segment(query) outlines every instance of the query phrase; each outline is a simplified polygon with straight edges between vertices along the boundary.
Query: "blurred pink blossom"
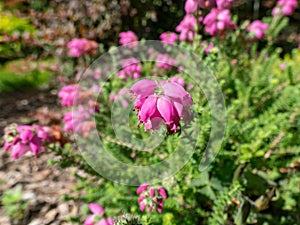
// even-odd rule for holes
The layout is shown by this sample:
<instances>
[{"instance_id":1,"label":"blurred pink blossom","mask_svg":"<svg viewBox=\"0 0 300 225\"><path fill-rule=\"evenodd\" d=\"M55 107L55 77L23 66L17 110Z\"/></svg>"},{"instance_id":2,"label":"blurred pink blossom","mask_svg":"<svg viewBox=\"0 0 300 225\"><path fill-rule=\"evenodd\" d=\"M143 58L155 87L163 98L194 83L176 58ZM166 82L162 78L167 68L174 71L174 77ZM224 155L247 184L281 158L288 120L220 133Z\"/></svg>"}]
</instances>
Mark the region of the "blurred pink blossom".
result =
<instances>
[{"instance_id":1,"label":"blurred pink blossom","mask_svg":"<svg viewBox=\"0 0 300 225\"><path fill-rule=\"evenodd\" d=\"M250 33L251 37L255 37L257 40L262 39L265 35L265 33L269 26L268 24L264 23L259 20L256 20L254 21L249 25L247 29Z\"/></svg>"},{"instance_id":2,"label":"blurred pink blossom","mask_svg":"<svg viewBox=\"0 0 300 225\"><path fill-rule=\"evenodd\" d=\"M183 78L181 77L171 77L170 80L172 82L174 82L182 86L183 88L185 84L185 83Z\"/></svg>"},{"instance_id":3,"label":"blurred pink blossom","mask_svg":"<svg viewBox=\"0 0 300 225\"><path fill-rule=\"evenodd\" d=\"M274 9L273 7L272 14L273 16L280 15L284 16L288 16L293 14L294 10L298 8L298 4L297 0L279 0L277 3L277 4Z\"/></svg>"},{"instance_id":4,"label":"blurred pink blossom","mask_svg":"<svg viewBox=\"0 0 300 225\"><path fill-rule=\"evenodd\" d=\"M134 79L138 79L142 70L142 66L140 62L136 59L134 58L131 58L123 60L123 68L118 73L118 77L123 79L125 80L130 77Z\"/></svg>"},{"instance_id":5,"label":"blurred pink blossom","mask_svg":"<svg viewBox=\"0 0 300 225\"><path fill-rule=\"evenodd\" d=\"M281 63L280 65L280 69L283 70L287 69L286 68L286 63Z\"/></svg>"},{"instance_id":6,"label":"blurred pink blossom","mask_svg":"<svg viewBox=\"0 0 300 225\"><path fill-rule=\"evenodd\" d=\"M207 54L209 53L214 46L213 42L209 42L209 43L208 45L206 41L202 41L201 44L202 47L206 47L205 48L204 52Z\"/></svg>"},{"instance_id":7,"label":"blurred pink blossom","mask_svg":"<svg viewBox=\"0 0 300 225\"><path fill-rule=\"evenodd\" d=\"M198 4L197 0L186 0L185 5L185 10L187 14L191 14L197 11Z\"/></svg>"},{"instance_id":8,"label":"blurred pink blossom","mask_svg":"<svg viewBox=\"0 0 300 225\"><path fill-rule=\"evenodd\" d=\"M136 35L133 31L128 31L126 32L121 32L119 35L120 39L119 43L122 45L127 45L133 42L139 41L138 40L138 39ZM131 46L129 47L133 47L133 45L129 45L128 47Z\"/></svg>"},{"instance_id":9,"label":"blurred pink blossom","mask_svg":"<svg viewBox=\"0 0 300 225\"><path fill-rule=\"evenodd\" d=\"M172 32L165 32L161 34L160 37L161 41L165 43L173 44L176 43L177 39L178 38L176 33Z\"/></svg>"},{"instance_id":10,"label":"blurred pink blossom","mask_svg":"<svg viewBox=\"0 0 300 225\"><path fill-rule=\"evenodd\" d=\"M73 85L64 86L60 91L59 90L58 97L61 98L62 102L61 101L62 106L73 106L75 101L76 96L78 96L79 90L79 85L75 84L71 84Z\"/></svg>"},{"instance_id":11,"label":"blurred pink blossom","mask_svg":"<svg viewBox=\"0 0 300 225\"><path fill-rule=\"evenodd\" d=\"M197 23L197 19L192 15L191 14L187 14L176 28L176 31L181 33L179 37L180 41L192 41L195 35L196 27Z\"/></svg>"},{"instance_id":12,"label":"blurred pink blossom","mask_svg":"<svg viewBox=\"0 0 300 225\"><path fill-rule=\"evenodd\" d=\"M95 122L93 121L93 117L95 112L99 112L99 107L98 103L91 101L89 101L87 105L80 105L75 109L74 107L72 111L66 112L64 116L63 121L65 124L64 130L67 131L72 131L76 133L80 133L84 135L84 137L88 136L90 130L94 128L95 126Z\"/></svg>"},{"instance_id":13,"label":"blurred pink blossom","mask_svg":"<svg viewBox=\"0 0 300 225\"><path fill-rule=\"evenodd\" d=\"M84 225L113 225L114 223L114 222L113 218L109 217L110 218L103 218L96 222L97 218L103 216L105 211L102 206L101 206L97 203L92 203L88 205L89 208L93 214L87 217L85 221L84 220Z\"/></svg>"},{"instance_id":14,"label":"blurred pink blossom","mask_svg":"<svg viewBox=\"0 0 300 225\"><path fill-rule=\"evenodd\" d=\"M69 48L69 54L74 57L79 57L85 54L95 54L98 47L98 46L97 42L89 40L88 40L84 38L78 39L80 38L75 38L71 40L71 41L67 43L67 47Z\"/></svg>"},{"instance_id":15,"label":"blurred pink blossom","mask_svg":"<svg viewBox=\"0 0 300 225\"><path fill-rule=\"evenodd\" d=\"M100 220L97 224L98 225L114 225L114 219L110 217L106 219L104 219L104 218Z\"/></svg>"},{"instance_id":16,"label":"blurred pink blossom","mask_svg":"<svg viewBox=\"0 0 300 225\"><path fill-rule=\"evenodd\" d=\"M169 55L170 54L159 54L158 56L157 54L156 64L157 62L157 67L164 70L172 70L175 66L176 68L178 64L176 60L171 58Z\"/></svg>"},{"instance_id":17,"label":"blurred pink blossom","mask_svg":"<svg viewBox=\"0 0 300 225\"><path fill-rule=\"evenodd\" d=\"M209 33L213 36L224 35L226 31L230 30L236 27L236 25L231 21L230 16L230 12L228 9L222 10L214 8L214 9L211 10L209 14L205 17L203 22L205 26L205 31Z\"/></svg>"}]
</instances>

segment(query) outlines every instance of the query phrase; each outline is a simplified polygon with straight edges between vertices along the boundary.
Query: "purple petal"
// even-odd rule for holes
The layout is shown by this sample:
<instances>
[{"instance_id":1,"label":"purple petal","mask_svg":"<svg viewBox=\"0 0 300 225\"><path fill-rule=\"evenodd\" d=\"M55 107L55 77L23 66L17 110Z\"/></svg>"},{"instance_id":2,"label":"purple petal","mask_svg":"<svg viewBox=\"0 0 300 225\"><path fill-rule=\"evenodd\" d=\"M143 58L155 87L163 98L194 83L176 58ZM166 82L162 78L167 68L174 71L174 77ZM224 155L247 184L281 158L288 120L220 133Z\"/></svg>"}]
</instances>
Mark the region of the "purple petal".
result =
<instances>
[{"instance_id":1,"label":"purple petal","mask_svg":"<svg viewBox=\"0 0 300 225\"><path fill-rule=\"evenodd\" d=\"M114 219L110 217L108 218L107 219L108 225L114 225Z\"/></svg>"},{"instance_id":2,"label":"purple petal","mask_svg":"<svg viewBox=\"0 0 300 225\"><path fill-rule=\"evenodd\" d=\"M144 203L141 203L140 206L140 210L143 212L145 210L146 206Z\"/></svg>"},{"instance_id":3,"label":"purple petal","mask_svg":"<svg viewBox=\"0 0 300 225\"><path fill-rule=\"evenodd\" d=\"M109 225L109 223L105 220L107 219L102 219L96 224L99 225Z\"/></svg>"},{"instance_id":4,"label":"purple petal","mask_svg":"<svg viewBox=\"0 0 300 225\"><path fill-rule=\"evenodd\" d=\"M43 148L41 140L37 137L36 136L34 137L33 138L30 143L30 148L33 154L36 156L40 150L44 149Z\"/></svg>"},{"instance_id":5,"label":"purple petal","mask_svg":"<svg viewBox=\"0 0 300 225\"><path fill-rule=\"evenodd\" d=\"M164 188L162 188L162 187L158 189L159 194L164 198L166 199L168 197L166 192Z\"/></svg>"},{"instance_id":6,"label":"purple petal","mask_svg":"<svg viewBox=\"0 0 300 225\"><path fill-rule=\"evenodd\" d=\"M182 104L178 102L174 101L174 106L177 112L179 117L182 117L183 115L183 110L184 108Z\"/></svg>"},{"instance_id":7,"label":"purple petal","mask_svg":"<svg viewBox=\"0 0 300 225\"><path fill-rule=\"evenodd\" d=\"M98 215L102 215L104 214L104 210L102 206L101 206L97 203L92 203L88 205L89 209L95 214Z\"/></svg>"},{"instance_id":8,"label":"purple petal","mask_svg":"<svg viewBox=\"0 0 300 225\"><path fill-rule=\"evenodd\" d=\"M138 115L139 115L140 121L145 122L149 120L151 116L155 113L156 109L157 97L152 95L146 99L141 108Z\"/></svg>"},{"instance_id":9,"label":"purple petal","mask_svg":"<svg viewBox=\"0 0 300 225\"><path fill-rule=\"evenodd\" d=\"M149 185L150 184L143 184L138 187L136 192L138 195L148 189Z\"/></svg>"},{"instance_id":10,"label":"purple petal","mask_svg":"<svg viewBox=\"0 0 300 225\"><path fill-rule=\"evenodd\" d=\"M28 146L20 142L17 143L17 144L12 147L12 153L11 155L12 159L17 159L24 155L25 154L30 150Z\"/></svg>"},{"instance_id":11,"label":"purple petal","mask_svg":"<svg viewBox=\"0 0 300 225\"><path fill-rule=\"evenodd\" d=\"M136 96L142 97L146 97L151 95L154 94L154 90L157 86L157 85L154 81L146 79L144 79L137 82L131 87L130 92L134 94Z\"/></svg>"},{"instance_id":12,"label":"purple petal","mask_svg":"<svg viewBox=\"0 0 300 225\"><path fill-rule=\"evenodd\" d=\"M84 225L94 225L94 221L95 215L91 215L89 216L88 216L84 222Z\"/></svg>"},{"instance_id":13,"label":"purple petal","mask_svg":"<svg viewBox=\"0 0 300 225\"><path fill-rule=\"evenodd\" d=\"M157 101L157 108L161 115L164 119L166 122L166 124L172 124L170 123L174 122L174 118L178 115L177 114L174 109L174 107L172 103L168 98L164 97L160 97Z\"/></svg>"},{"instance_id":14,"label":"purple petal","mask_svg":"<svg viewBox=\"0 0 300 225\"><path fill-rule=\"evenodd\" d=\"M150 196L153 197L155 196L155 189L154 188L150 188Z\"/></svg>"},{"instance_id":15,"label":"purple petal","mask_svg":"<svg viewBox=\"0 0 300 225\"><path fill-rule=\"evenodd\" d=\"M7 142L5 142L3 147L5 151L6 151L10 150L12 146L11 143Z\"/></svg>"},{"instance_id":16,"label":"purple petal","mask_svg":"<svg viewBox=\"0 0 300 225\"><path fill-rule=\"evenodd\" d=\"M138 199L138 203L142 202L146 197L147 196L141 195L140 195Z\"/></svg>"},{"instance_id":17,"label":"purple petal","mask_svg":"<svg viewBox=\"0 0 300 225\"><path fill-rule=\"evenodd\" d=\"M189 95L185 90L183 87L176 83L172 82L167 82L162 84L162 87L165 95L171 98L174 98L174 100L182 100L185 96Z\"/></svg>"}]
</instances>

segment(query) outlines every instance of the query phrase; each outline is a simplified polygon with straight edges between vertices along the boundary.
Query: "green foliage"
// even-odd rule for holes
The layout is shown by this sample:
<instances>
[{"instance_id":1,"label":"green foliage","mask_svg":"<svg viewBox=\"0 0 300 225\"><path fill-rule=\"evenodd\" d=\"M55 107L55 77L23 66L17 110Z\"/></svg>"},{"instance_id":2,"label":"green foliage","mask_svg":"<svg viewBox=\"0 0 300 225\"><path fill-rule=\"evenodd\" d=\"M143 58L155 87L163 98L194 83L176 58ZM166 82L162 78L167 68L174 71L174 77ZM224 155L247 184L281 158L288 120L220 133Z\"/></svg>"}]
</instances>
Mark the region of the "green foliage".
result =
<instances>
[{"instance_id":1,"label":"green foliage","mask_svg":"<svg viewBox=\"0 0 300 225\"><path fill-rule=\"evenodd\" d=\"M32 71L23 72L23 74L20 74L12 71L8 68L5 65L4 67L0 69L0 93L3 92L13 91L37 87L43 84L49 83L52 73L48 71L41 71L37 69L33 69Z\"/></svg>"},{"instance_id":2,"label":"green foliage","mask_svg":"<svg viewBox=\"0 0 300 225\"><path fill-rule=\"evenodd\" d=\"M228 213L223 213L228 210L229 205L233 204L232 203L232 199L238 195L242 189L242 186L238 183L233 183L229 188L221 192L219 196L217 198L212 209L213 211L211 215L208 220L208 223L212 225L219 225L226 224L228 217L227 219Z\"/></svg>"},{"instance_id":3,"label":"green foliage","mask_svg":"<svg viewBox=\"0 0 300 225\"><path fill-rule=\"evenodd\" d=\"M148 218L145 216L144 216L141 218L137 217L139 216L129 214L125 214L121 216L115 221L115 225L150 225L149 218Z\"/></svg>"},{"instance_id":4,"label":"green foliage","mask_svg":"<svg viewBox=\"0 0 300 225\"><path fill-rule=\"evenodd\" d=\"M28 202L29 201L22 200L22 190L19 188L15 188L17 189L7 190L3 193L3 195L1 201L1 203L3 206L5 210L5 215L13 219L15 219L19 220L23 219L25 215L24 213L26 208L27 208Z\"/></svg>"},{"instance_id":5,"label":"green foliage","mask_svg":"<svg viewBox=\"0 0 300 225\"><path fill-rule=\"evenodd\" d=\"M25 31L30 32L34 32L35 30L34 26L32 25L28 19L23 19L9 13L6 13L2 11L0 11L1 20L0 21L0 35L5 33L8 34L13 34L13 32L23 32Z\"/></svg>"}]
</instances>

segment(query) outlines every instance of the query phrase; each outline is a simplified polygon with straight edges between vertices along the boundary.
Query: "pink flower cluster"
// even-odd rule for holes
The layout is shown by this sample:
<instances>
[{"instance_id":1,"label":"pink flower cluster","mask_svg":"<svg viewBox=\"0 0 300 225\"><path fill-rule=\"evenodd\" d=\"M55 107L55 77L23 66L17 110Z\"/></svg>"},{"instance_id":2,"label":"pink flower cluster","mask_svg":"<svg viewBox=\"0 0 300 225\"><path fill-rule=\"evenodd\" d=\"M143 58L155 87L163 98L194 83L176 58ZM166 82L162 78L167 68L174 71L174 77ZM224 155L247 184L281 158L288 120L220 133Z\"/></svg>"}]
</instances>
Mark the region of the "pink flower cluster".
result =
<instances>
[{"instance_id":1,"label":"pink flower cluster","mask_svg":"<svg viewBox=\"0 0 300 225\"><path fill-rule=\"evenodd\" d=\"M265 35L265 33L269 26L268 24L264 23L259 20L256 20L254 21L249 25L247 29L250 33L251 38L254 38L258 40L262 39Z\"/></svg>"},{"instance_id":2,"label":"pink flower cluster","mask_svg":"<svg viewBox=\"0 0 300 225\"><path fill-rule=\"evenodd\" d=\"M276 7L272 10L272 15L274 16L279 15L284 16L288 16L293 14L294 10L298 8L298 4L297 0L279 0L277 3Z\"/></svg>"},{"instance_id":3,"label":"pink flower cluster","mask_svg":"<svg viewBox=\"0 0 300 225\"><path fill-rule=\"evenodd\" d=\"M63 101L61 102L62 106L68 107L69 106L73 106L75 101L75 98L78 97L79 91L79 85L75 84L70 85L65 86L59 91L58 96Z\"/></svg>"},{"instance_id":4,"label":"pink flower cluster","mask_svg":"<svg viewBox=\"0 0 300 225\"><path fill-rule=\"evenodd\" d=\"M178 38L176 33L172 32L165 32L161 34L160 37L161 41L165 43L172 44L176 43L177 39Z\"/></svg>"},{"instance_id":5,"label":"pink flower cluster","mask_svg":"<svg viewBox=\"0 0 300 225\"><path fill-rule=\"evenodd\" d=\"M196 30L197 20L193 15L189 14L187 14L176 28L176 31L180 33L179 38L180 41L192 41L195 35Z\"/></svg>"},{"instance_id":6,"label":"pink flower cluster","mask_svg":"<svg viewBox=\"0 0 300 225\"><path fill-rule=\"evenodd\" d=\"M97 42L89 40L88 40L84 38L78 39L80 38L75 38L68 42L67 46L69 49L69 54L74 57L79 57L85 54L95 54L97 50L98 46Z\"/></svg>"},{"instance_id":7,"label":"pink flower cluster","mask_svg":"<svg viewBox=\"0 0 300 225\"><path fill-rule=\"evenodd\" d=\"M24 124L23 126L13 127L5 127L5 134L4 139L5 141L4 146L4 150L7 151L11 150L12 151L11 155L12 159L17 159L19 158L28 152L32 152L36 156L41 151L45 150L44 144L52 140L50 133L50 127L44 127L36 125L29 126Z\"/></svg>"},{"instance_id":8,"label":"pink flower cluster","mask_svg":"<svg viewBox=\"0 0 300 225\"><path fill-rule=\"evenodd\" d=\"M89 99L94 96L101 93L101 89L97 86L93 86L88 91L76 84L72 84L63 87L58 94L59 98L63 101L61 102L63 107L69 107L73 106L73 110L65 113L63 120L65 124L64 129L66 131L72 131L77 133L81 133L85 136L88 136L90 130L96 126L93 120L94 113L100 111L98 103ZM76 105L74 104L76 99Z\"/></svg>"},{"instance_id":9,"label":"pink flower cluster","mask_svg":"<svg viewBox=\"0 0 300 225\"><path fill-rule=\"evenodd\" d=\"M207 54L208 54L214 46L213 42L209 42L208 45L206 41L202 41L201 44L202 47L205 47L204 51L206 55Z\"/></svg>"},{"instance_id":10,"label":"pink flower cluster","mask_svg":"<svg viewBox=\"0 0 300 225\"><path fill-rule=\"evenodd\" d=\"M197 0L187 0L185 3L185 10L187 14L191 14L197 11L198 5L198 4Z\"/></svg>"},{"instance_id":11,"label":"pink flower cluster","mask_svg":"<svg viewBox=\"0 0 300 225\"><path fill-rule=\"evenodd\" d=\"M119 43L122 45L127 45L134 42L138 41L138 39L136 35L133 31L129 31L125 32L121 32L119 35L120 39ZM132 46L132 44L127 47L134 47L134 43Z\"/></svg>"},{"instance_id":12,"label":"pink flower cluster","mask_svg":"<svg viewBox=\"0 0 300 225\"><path fill-rule=\"evenodd\" d=\"M193 101L189 93L186 92L184 88L180 85L176 83L167 81L160 81L157 83L151 80L144 79L137 82L131 87L130 92L136 97L135 102L133 108L137 109L137 113L139 120L139 124L144 124L144 130L158 130L161 124L165 124L169 133L175 133L178 129L179 123L181 118L185 121L190 121L192 117L191 109L190 108L193 103Z\"/></svg>"},{"instance_id":13,"label":"pink flower cluster","mask_svg":"<svg viewBox=\"0 0 300 225\"><path fill-rule=\"evenodd\" d=\"M166 190L163 187L155 188L149 186L151 185L147 184L141 184L143 185L139 186L136 192L139 195L138 202L140 206L140 210L144 212L147 207L148 211L148 212L152 212L154 208L155 209L160 213L162 213L162 210L164 206L164 199L167 199L168 197Z\"/></svg>"},{"instance_id":14,"label":"pink flower cluster","mask_svg":"<svg viewBox=\"0 0 300 225\"><path fill-rule=\"evenodd\" d=\"M123 68L118 73L118 77L123 79L125 80L130 77L134 79L138 79L142 71L142 66L140 62L136 59L134 58L130 58L123 61Z\"/></svg>"},{"instance_id":15,"label":"pink flower cluster","mask_svg":"<svg viewBox=\"0 0 300 225\"><path fill-rule=\"evenodd\" d=\"M157 60L156 58L157 67L165 71L168 70L169 70L169 71L173 69L173 68L178 66L178 62L174 59L173 59L168 55L170 54L160 54L158 55L157 56Z\"/></svg>"},{"instance_id":16,"label":"pink flower cluster","mask_svg":"<svg viewBox=\"0 0 300 225\"><path fill-rule=\"evenodd\" d=\"M84 220L84 225L114 225L114 219L110 217L108 218L102 218L105 212L104 208L97 203L92 203L88 205L89 208L93 214L87 217L85 221Z\"/></svg>"},{"instance_id":17,"label":"pink flower cluster","mask_svg":"<svg viewBox=\"0 0 300 225\"><path fill-rule=\"evenodd\" d=\"M235 28L237 26L231 21L230 16L230 11L227 9L223 9L213 8L207 16L205 17L203 22L205 26L205 31L209 33L210 35L215 36L221 36L225 34L226 32L227 31Z\"/></svg>"}]
</instances>

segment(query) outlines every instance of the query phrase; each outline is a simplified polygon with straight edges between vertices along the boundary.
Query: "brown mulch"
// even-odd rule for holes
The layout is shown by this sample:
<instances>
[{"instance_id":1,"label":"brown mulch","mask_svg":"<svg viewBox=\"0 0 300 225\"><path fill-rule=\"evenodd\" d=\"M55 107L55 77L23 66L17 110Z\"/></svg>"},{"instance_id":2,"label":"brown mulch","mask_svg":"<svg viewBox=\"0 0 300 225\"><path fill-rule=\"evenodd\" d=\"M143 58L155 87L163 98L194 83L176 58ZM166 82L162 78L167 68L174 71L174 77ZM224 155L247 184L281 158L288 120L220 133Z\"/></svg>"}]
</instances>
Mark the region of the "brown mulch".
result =
<instances>
[{"instance_id":1,"label":"brown mulch","mask_svg":"<svg viewBox=\"0 0 300 225\"><path fill-rule=\"evenodd\" d=\"M62 201L61 196L65 194L70 194L76 183L74 176L70 175L76 168L70 168L66 170L59 169L57 166L49 165L48 160L54 158L54 154L48 151L42 153L35 157L29 153L15 161L11 160L9 152L5 153L1 146L0 151L0 200L6 190L14 190L19 187L22 191L22 200L29 201L24 214L23 219L17 221L5 216L5 208L0 204L0 225L35 225L62 224L66 225L71 223L66 220L71 216L75 217L79 215L81 203L72 201ZM54 111L57 112L61 110L57 102L56 91L52 90L29 90L27 91L0 94L0 133L1 137L0 146L3 144L3 128L11 123L24 124L31 124L37 121L37 117L33 116L37 110L46 114Z\"/></svg>"}]
</instances>

